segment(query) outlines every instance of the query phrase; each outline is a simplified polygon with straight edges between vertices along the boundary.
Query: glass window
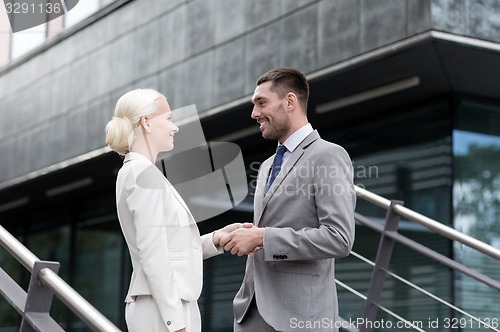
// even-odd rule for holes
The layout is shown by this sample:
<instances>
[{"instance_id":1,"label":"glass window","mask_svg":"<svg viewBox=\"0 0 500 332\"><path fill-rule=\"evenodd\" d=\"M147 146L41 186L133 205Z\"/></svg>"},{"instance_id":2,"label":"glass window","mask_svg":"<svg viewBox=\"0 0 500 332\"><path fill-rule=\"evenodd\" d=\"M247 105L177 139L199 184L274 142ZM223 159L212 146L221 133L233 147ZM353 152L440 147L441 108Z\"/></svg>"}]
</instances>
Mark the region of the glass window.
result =
<instances>
[{"instance_id":1,"label":"glass window","mask_svg":"<svg viewBox=\"0 0 500 332\"><path fill-rule=\"evenodd\" d=\"M46 229L43 231L26 235L26 245L36 256L42 260L51 261L55 261L60 263L60 268L58 273L61 278L70 284L70 251L71 229L69 225L64 225L54 229ZM68 311L65 306L58 298L54 296L51 308L51 315L57 322L67 322L68 316Z\"/></svg>"},{"instance_id":2,"label":"glass window","mask_svg":"<svg viewBox=\"0 0 500 332\"><path fill-rule=\"evenodd\" d=\"M74 25L95 13L100 9L117 0L80 0L77 5L64 15L64 25L66 28Z\"/></svg>"},{"instance_id":3,"label":"glass window","mask_svg":"<svg viewBox=\"0 0 500 332\"><path fill-rule=\"evenodd\" d=\"M28 52L41 44L45 41L46 37L46 30L47 24L43 24L38 26L25 30L18 32L12 34L12 38L11 59L16 58Z\"/></svg>"},{"instance_id":4,"label":"glass window","mask_svg":"<svg viewBox=\"0 0 500 332\"><path fill-rule=\"evenodd\" d=\"M500 248L500 228L497 223L500 218L500 104L496 104L464 99L459 104L456 124L453 134L453 151L455 162L455 174L453 186L453 200L454 222L456 229L495 247ZM480 317L489 318L498 316L497 304L500 303L500 294L470 278L456 274L457 302L465 310ZM457 244L455 248L455 258L467 266L496 280L500 280L500 267L495 260L470 248Z\"/></svg>"},{"instance_id":5,"label":"glass window","mask_svg":"<svg viewBox=\"0 0 500 332\"><path fill-rule=\"evenodd\" d=\"M446 224L450 224L452 167L451 124L451 107L447 99L437 99L417 105L408 105L384 114L377 114L358 120L350 126L343 125L338 128L319 128L320 134L328 140L344 146L353 161L355 184L389 199L403 200L407 207ZM402 245L396 244L393 251L389 270L446 299L452 298L451 285L452 276L449 269L424 256ZM433 317L450 317L449 311L442 305L391 277L387 276L381 300L382 305L407 319L426 322L431 312ZM373 267L352 256L336 261L336 277L363 294L367 292ZM429 231L413 222L402 220L398 231L411 239L446 255L451 255L450 241ZM380 239L379 233L358 225L353 251L373 261L376 255ZM346 319L360 317L365 302L339 286L338 289L340 316ZM384 223L386 211L358 198L356 211L374 221ZM394 320L380 310L377 320Z\"/></svg>"},{"instance_id":6,"label":"glass window","mask_svg":"<svg viewBox=\"0 0 500 332\"><path fill-rule=\"evenodd\" d=\"M82 1L79 1L76 6L64 15L64 25L66 28L72 26L81 21L87 17L91 15L99 9L100 0L86 0Z\"/></svg>"},{"instance_id":7,"label":"glass window","mask_svg":"<svg viewBox=\"0 0 500 332\"><path fill-rule=\"evenodd\" d=\"M0 268L4 271L26 291L27 289L27 283L24 277L27 273L23 273L25 268L2 247L0 247ZM0 298L0 331L13 331L17 331L19 328L21 320L21 316L17 312L1 295Z\"/></svg>"},{"instance_id":8,"label":"glass window","mask_svg":"<svg viewBox=\"0 0 500 332\"><path fill-rule=\"evenodd\" d=\"M24 232L26 247L42 260L55 261L60 263L59 276L109 319L124 329L124 299L130 276L130 265L121 231L115 215L114 192L107 192L90 198L71 200L56 207L49 204L40 209L31 209L29 215L15 223L14 232ZM89 328L82 322L59 300L54 296L51 308L51 317L67 331L90 332ZM24 268L7 253L3 254L0 249L0 267L4 269L26 290L29 279L29 272L23 272ZM20 317L13 309L9 310L10 305L0 299L0 327L19 326Z\"/></svg>"},{"instance_id":9,"label":"glass window","mask_svg":"<svg viewBox=\"0 0 500 332\"><path fill-rule=\"evenodd\" d=\"M451 137L451 107L446 99L440 99L417 106L407 106L387 114L376 114L352 125L335 128L320 129L320 134L328 140L339 144L345 148L351 157L353 163L355 183L359 186L390 199L403 200L407 207L447 224L451 224L450 209L451 199L450 195L451 187L452 156ZM356 208L361 214L378 218L385 218L384 211L359 199Z\"/></svg>"},{"instance_id":10,"label":"glass window","mask_svg":"<svg viewBox=\"0 0 500 332\"><path fill-rule=\"evenodd\" d=\"M7 63L9 61L10 49L11 28L9 23L8 16L6 12L5 7L0 3L0 67Z\"/></svg>"},{"instance_id":11,"label":"glass window","mask_svg":"<svg viewBox=\"0 0 500 332\"><path fill-rule=\"evenodd\" d=\"M75 249L75 263L74 288L86 299L91 303L104 315L113 322L118 322L124 308L124 297L121 293L121 288L124 277L124 272L122 269L123 238L121 232L115 227L117 223L113 220L112 222L82 228L77 230ZM76 331L85 331L83 324L80 328L74 330Z\"/></svg>"},{"instance_id":12,"label":"glass window","mask_svg":"<svg viewBox=\"0 0 500 332\"><path fill-rule=\"evenodd\" d=\"M238 256L227 253L203 261L203 288L201 296L198 302L202 318L203 331L229 332L233 331L233 312L232 305L233 299L241 285L244 275L246 260L246 256ZM252 217L250 211L242 211L240 206L208 220L198 223L200 234L205 234L225 226L230 221L251 221Z\"/></svg>"},{"instance_id":13,"label":"glass window","mask_svg":"<svg viewBox=\"0 0 500 332\"><path fill-rule=\"evenodd\" d=\"M19 57L40 45L47 39L61 32L65 28L71 27L86 18L90 16L102 8L117 0L80 0L73 9L63 15L49 22L29 29L14 33L11 33L9 22L4 6L0 6L0 66L7 63L8 61Z\"/></svg>"}]
</instances>

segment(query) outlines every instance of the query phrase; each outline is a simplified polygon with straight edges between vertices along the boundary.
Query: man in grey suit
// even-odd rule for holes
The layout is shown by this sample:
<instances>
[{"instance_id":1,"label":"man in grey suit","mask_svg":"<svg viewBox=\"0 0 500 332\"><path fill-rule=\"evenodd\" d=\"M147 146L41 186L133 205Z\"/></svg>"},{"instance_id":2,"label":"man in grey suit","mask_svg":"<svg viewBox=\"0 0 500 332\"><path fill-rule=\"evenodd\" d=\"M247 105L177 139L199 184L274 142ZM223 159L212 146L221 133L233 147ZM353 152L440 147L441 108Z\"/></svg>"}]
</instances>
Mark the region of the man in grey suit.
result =
<instances>
[{"instance_id":1,"label":"man in grey suit","mask_svg":"<svg viewBox=\"0 0 500 332\"><path fill-rule=\"evenodd\" d=\"M220 243L226 250L239 255L249 254L243 283L233 302L235 319L234 330L251 332L268 331L338 331L337 297L334 276L334 259L347 256L350 252L354 239L354 221L355 197L352 164L347 152L338 145L323 140L307 121L307 107L309 89L308 82L302 73L292 68L276 68L259 77L252 99L253 107L252 116L260 125L263 138L278 141L279 145L276 154L265 161L259 169L254 200L254 227L239 229L223 238Z\"/></svg>"}]
</instances>

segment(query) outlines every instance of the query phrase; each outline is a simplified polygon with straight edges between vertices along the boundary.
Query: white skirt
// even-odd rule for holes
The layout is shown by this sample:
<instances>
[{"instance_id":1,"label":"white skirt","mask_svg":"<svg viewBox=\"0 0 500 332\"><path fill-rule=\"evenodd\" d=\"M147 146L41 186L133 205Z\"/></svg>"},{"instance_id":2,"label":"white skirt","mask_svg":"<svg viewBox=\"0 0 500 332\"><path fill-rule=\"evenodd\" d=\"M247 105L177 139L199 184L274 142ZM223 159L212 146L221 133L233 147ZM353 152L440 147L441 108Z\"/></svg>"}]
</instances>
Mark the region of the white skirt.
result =
<instances>
[{"instance_id":1,"label":"white skirt","mask_svg":"<svg viewBox=\"0 0 500 332\"><path fill-rule=\"evenodd\" d=\"M142 295L140 296L136 296L135 301L126 304L125 313L125 318L127 326L129 332L168 332L167 326L166 326L162 319L155 301L151 295ZM197 302L195 301L188 302L181 300L186 324L186 332L201 332L201 318Z\"/></svg>"}]
</instances>

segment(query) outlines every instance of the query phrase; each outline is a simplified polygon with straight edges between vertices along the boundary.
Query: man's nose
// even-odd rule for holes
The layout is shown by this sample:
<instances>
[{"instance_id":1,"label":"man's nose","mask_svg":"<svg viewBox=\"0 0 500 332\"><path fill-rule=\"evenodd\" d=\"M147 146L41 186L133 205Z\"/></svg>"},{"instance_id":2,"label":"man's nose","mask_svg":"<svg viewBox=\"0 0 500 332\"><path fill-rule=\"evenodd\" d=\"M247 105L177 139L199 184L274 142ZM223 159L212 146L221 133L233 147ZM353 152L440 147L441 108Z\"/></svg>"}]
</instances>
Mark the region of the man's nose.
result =
<instances>
[{"instance_id":1,"label":"man's nose","mask_svg":"<svg viewBox=\"0 0 500 332\"><path fill-rule=\"evenodd\" d=\"M252 120L253 119L258 119L256 118L260 117L261 114L260 113L256 108L257 107L253 107L251 115Z\"/></svg>"}]
</instances>

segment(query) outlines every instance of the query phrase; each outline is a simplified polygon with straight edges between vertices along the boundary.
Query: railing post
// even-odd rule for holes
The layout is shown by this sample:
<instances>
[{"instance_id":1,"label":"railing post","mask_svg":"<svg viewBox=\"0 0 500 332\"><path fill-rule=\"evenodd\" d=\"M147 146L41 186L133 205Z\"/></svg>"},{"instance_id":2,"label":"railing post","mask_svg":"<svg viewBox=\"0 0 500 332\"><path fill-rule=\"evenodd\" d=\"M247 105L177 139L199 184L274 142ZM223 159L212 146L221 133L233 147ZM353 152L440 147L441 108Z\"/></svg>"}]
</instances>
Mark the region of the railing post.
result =
<instances>
[{"instance_id":1,"label":"railing post","mask_svg":"<svg viewBox=\"0 0 500 332\"><path fill-rule=\"evenodd\" d=\"M40 261L36 261L34 265L29 284L24 311L25 315L23 317L19 332L49 331L52 332L64 331L59 325L55 326L53 319L50 316L50 312L53 296L53 292L42 284L38 277L40 271L46 268L58 273L60 265L58 262Z\"/></svg>"},{"instance_id":2,"label":"railing post","mask_svg":"<svg viewBox=\"0 0 500 332\"><path fill-rule=\"evenodd\" d=\"M118 328L71 287L57 274L59 263L41 261L18 240L0 225L0 244L32 274L28 294L0 268L0 295L4 296L23 318L22 322L21 331L54 332L64 332L59 324L50 317L49 313L52 299L54 294L92 330L98 332L121 332Z\"/></svg>"},{"instance_id":3,"label":"railing post","mask_svg":"<svg viewBox=\"0 0 500 332\"><path fill-rule=\"evenodd\" d=\"M382 233L374 266L368 290L367 297L362 316L364 320L363 326L360 327L359 332L371 332L378 312L378 306L383 290L386 273L385 271L388 269L395 241L384 234L397 231L400 220L400 216L394 212L393 208L395 204L404 205L402 201L391 200L391 203L388 209L383 233Z\"/></svg>"}]
</instances>

